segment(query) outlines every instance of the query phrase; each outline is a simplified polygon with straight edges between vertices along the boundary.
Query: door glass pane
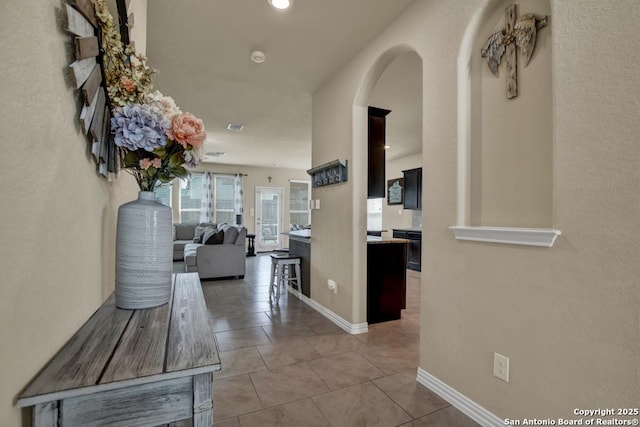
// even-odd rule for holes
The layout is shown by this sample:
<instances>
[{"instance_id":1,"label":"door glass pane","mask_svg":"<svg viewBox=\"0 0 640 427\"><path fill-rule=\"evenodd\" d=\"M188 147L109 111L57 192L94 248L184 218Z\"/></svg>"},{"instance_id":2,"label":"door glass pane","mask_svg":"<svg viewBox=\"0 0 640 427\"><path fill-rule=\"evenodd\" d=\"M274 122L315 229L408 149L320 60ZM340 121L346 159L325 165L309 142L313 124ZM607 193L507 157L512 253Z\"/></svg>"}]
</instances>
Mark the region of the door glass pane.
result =
<instances>
[{"instance_id":1,"label":"door glass pane","mask_svg":"<svg viewBox=\"0 0 640 427\"><path fill-rule=\"evenodd\" d=\"M278 244L280 230L278 230L278 214L279 198L277 194L263 192L261 198L261 206L262 220L260 233L261 237L261 243L265 246L277 246Z\"/></svg>"}]
</instances>

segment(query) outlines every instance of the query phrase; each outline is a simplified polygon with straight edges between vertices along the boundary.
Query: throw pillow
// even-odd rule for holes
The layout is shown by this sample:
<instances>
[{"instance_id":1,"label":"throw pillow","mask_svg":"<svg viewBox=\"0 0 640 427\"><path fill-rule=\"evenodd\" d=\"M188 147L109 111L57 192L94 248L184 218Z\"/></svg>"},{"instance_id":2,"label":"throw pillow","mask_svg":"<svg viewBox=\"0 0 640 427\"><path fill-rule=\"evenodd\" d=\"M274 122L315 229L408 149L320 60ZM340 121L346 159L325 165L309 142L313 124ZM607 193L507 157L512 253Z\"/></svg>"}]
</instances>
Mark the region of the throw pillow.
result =
<instances>
[{"instance_id":1,"label":"throw pillow","mask_svg":"<svg viewBox=\"0 0 640 427\"><path fill-rule=\"evenodd\" d=\"M222 244L224 240L224 231L216 229L212 227L208 227L205 231L202 238L202 242L207 245L214 244Z\"/></svg>"},{"instance_id":2,"label":"throw pillow","mask_svg":"<svg viewBox=\"0 0 640 427\"><path fill-rule=\"evenodd\" d=\"M196 226L195 229L193 240L194 243L202 243L202 238L206 227L202 226Z\"/></svg>"},{"instance_id":3,"label":"throw pillow","mask_svg":"<svg viewBox=\"0 0 640 427\"><path fill-rule=\"evenodd\" d=\"M235 226L230 226L224 229L224 239L223 243L226 244L235 244L238 234L238 230Z\"/></svg>"}]
</instances>

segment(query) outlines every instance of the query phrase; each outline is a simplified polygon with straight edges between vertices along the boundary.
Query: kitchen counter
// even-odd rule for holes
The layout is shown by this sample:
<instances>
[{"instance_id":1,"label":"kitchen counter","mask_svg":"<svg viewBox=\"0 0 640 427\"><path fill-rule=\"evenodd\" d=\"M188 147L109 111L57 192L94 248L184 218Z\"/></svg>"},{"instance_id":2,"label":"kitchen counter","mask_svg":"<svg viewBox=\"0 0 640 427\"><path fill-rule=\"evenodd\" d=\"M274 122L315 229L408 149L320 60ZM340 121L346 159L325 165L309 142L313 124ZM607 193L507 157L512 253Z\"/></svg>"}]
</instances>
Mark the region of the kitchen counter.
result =
<instances>
[{"instance_id":1,"label":"kitchen counter","mask_svg":"<svg viewBox=\"0 0 640 427\"><path fill-rule=\"evenodd\" d=\"M280 233L287 236L291 239L296 238L304 241L308 241L311 237L311 230L309 229L306 229L302 230L293 230L286 232Z\"/></svg>"},{"instance_id":2,"label":"kitchen counter","mask_svg":"<svg viewBox=\"0 0 640 427\"><path fill-rule=\"evenodd\" d=\"M367 236L367 243L370 244L381 244L402 243L409 243L409 239L397 238L390 238L374 236Z\"/></svg>"}]
</instances>

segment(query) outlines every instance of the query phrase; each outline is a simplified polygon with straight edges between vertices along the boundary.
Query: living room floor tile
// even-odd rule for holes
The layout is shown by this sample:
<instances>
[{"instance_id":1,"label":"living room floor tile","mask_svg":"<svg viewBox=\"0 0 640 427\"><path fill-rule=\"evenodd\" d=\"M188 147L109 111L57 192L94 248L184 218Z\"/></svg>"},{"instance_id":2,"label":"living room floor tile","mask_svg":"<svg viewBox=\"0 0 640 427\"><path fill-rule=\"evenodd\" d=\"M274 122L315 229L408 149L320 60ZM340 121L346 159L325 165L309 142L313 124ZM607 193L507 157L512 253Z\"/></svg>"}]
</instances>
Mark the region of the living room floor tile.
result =
<instances>
[{"instance_id":1,"label":"living room floor tile","mask_svg":"<svg viewBox=\"0 0 640 427\"><path fill-rule=\"evenodd\" d=\"M262 302L256 302L244 303L238 306L237 305L237 310L242 314L254 313L259 312L266 312L271 310L271 305L267 300Z\"/></svg>"},{"instance_id":2,"label":"living room floor tile","mask_svg":"<svg viewBox=\"0 0 640 427\"><path fill-rule=\"evenodd\" d=\"M325 334L305 337L305 340L317 351L322 355L325 356L357 350L366 345L354 336L343 332L340 334Z\"/></svg>"},{"instance_id":3,"label":"living room floor tile","mask_svg":"<svg viewBox=\"0 0 640 427\"><path fill-rule=\"evenodd\" d=\"M307 363L300 363L300 364L284 366L276 369L271 369L266 371L254 373L250 375L261 402L265 408L282 404L328 392L329 390L319 376L311 369Z\"/></svg>"},{"instance_id":4,"label":"living room floor tile","mask_svg":"<svg viewBox=\"0 0 640 427\"><path fill-rule=\"evenodd\" d=\"M419 354L403 345L386 345L384 346L370 347L366 346L357 351L373 364L387 374L393 374L405 370L418 367L419 361Z\"/></svg>"},{"instance_id":5,"label":"living room floor tile","mask_svg":"<svg viewBox=\"0 0 640 427\"><path fill-rule=\"evenodd\" d=\"M239 349L219 353L222 370L212 373L214 379L230 377L260 371L268 369L254 346L248 348Z\"/></svg>"},{"instance_id":6,"label":"living room floor tile","mask_svg":"<svg viewBox=\"0 0 640 427\"><path fill-rule=\"evenodd\" d=\"M313 401L317 404L323 414L333 426L352 426L383 427L396 426L412 420L412 417L370 382L368 382L314 397Z\"/></svg>"},{"instance_id":7,"label":"living room floor tile","mask_svg":"<svg viewBox=\"0 0 640 427\"><path fill-rule=\"evenodd\" d=\"M481 425L477 423L460 411L453 407L451 406L403 425L400 427L477 427Z\"/></svg>"},{"instance_id":8,"label":"living room floor tile","mask_svg":"<svg viewBox=\"0 0 640 427\"><path fill-rule=\"evenodd\" d=\"M213 423L213 427L240 427L239 419L236 417L232 418L228 418L220 421L216 421Z\"/></svg>"},{"instance_id":9,"label":"living room floor tile","mask_svg":"<svg viewBox=\"0 0 640 427\"><path fill-rule=\"evenodd\" d=\"M241 305L244 303L241 298L242 297L236 296L221 296L217 295L214 297L207 298L205 293L205 300L208 307L213 309L233 305Z\"/></svg>"},{"instance_id":10,"label":"living room floor tile","mask_svg":"<svg viewBox=\"0 0 640 427\"><path fill-rule=\"evenodd\" d=\"M222 332L215 333L216 340L218 344L219 351L224 351L270 343L270 340L261 327L252 327L254 328L238 329Z\"/></svg>"},{"instance_id":11,"label":"living room floor tile","mask_svg":"<svg viewBox=\"0 0 640 427\"><path fill-rule=\"evenodd\" d=\"M284 339L288 339L292 337L298 337L314 335L316 333L301 322L287 322L285 323L272 323L272 324L263 326L262 328L273 342Z\"/></svg>"},{"instance_id":12,"label":"living room floor tile","mask_svg":"<svg viewBox=\"0 0 640 427\"><path fill-rule=\"evenodd\" d=\"M294 364L322 357L303 337L295 337L294 338L284 339L271 344L265 344L257 347L259 352L269 369L273 369L281 366Z\"/></svg>"},{"instance_id":13,"label":"living room floor tile","mask_svg":"<svg viewBox=\"0 0 640 427\"><path fill-rule=\"evenodd\" d=\"M214 415L214 419L219 420L240 415L262 409L262 406L255 389L248 375L242 375L234 377L214 380L213 385Z\"/></svg>"},{"instance_id":14,"label":"living room floor tile","mask_svg":"<svg viewBox=\"0 0 640 427\"><path fill-rule=\"evenodd\" d=\"M321 427L330 426L330 424L310 398L298 401L245 415L239 418L241 427L263 427L267 426L286 427Z\"/></svg>"},{"instance_id":15,"label":"living room floor tile","mask_svg":"<svg viewBox=\"0 0 640 427\"><path fill-rule=\"evenodd\" d=\"M369 331L366 333L356 335L356 338L362 341L368 346L393 345L400 343L402 339L407 337L386 327L382 324L369 325Z\"/></svg>"},{"instance_id":16,"label":"living room floor tile","mask_svg":"<svg viewBox=\"0 0 640 427\"><path fill-rule=\"evenodd\" d=\"M406 411L415 418L430 414L436 411L450 406L450 404L428 389L416 381L416 371L412 369L372 381L380 389Z\"/></svg>"},{"instance_id":17,"label":"living room floor tile","mask_svg":"<svg viewBox=\"0 0 640 427\"><path fill-rule=\"evenodd\" d=\"M255 326L259 326L269 324L273 322L271 320L265 313L262 312L258 313L250 313L226 318L227 321L231 329L241 329Z\"/></svg>"},{"instance_id":18,"label":"living room floor tile","mask_svg":"<svg viewBox=\"0 0 640 427\"><path fill-rule=\"evenodd\" d=\"M268 287L270 271L270 258L266 253L246 260L247 271L244 280L237 279L202 281L208 310L213 313L210 323L217 334L222 370L213 374L215 427L261 426L298 426L331 425L339 427L363 426L448 427L469 427L478 425L456 409L450 406L421 416L442 403L429 394L415 379L419 350L420 305L420 280L407 281L408 304L400 320L369 325L369 333L350 335L289 292L282 292L279 304L269 304ZM181 273L185 269L177 263L173 266ZM266 335L273 342L261 342Z\"/></svg>"},{"instance_id":19,"label":"living room floor tile","mask_svg":"<svg viewBox=\"0 0 640 427\"><path fill-rule=\"evenodd\" d=\"M245 303L260 302L269 302L269 296L268 292L265 293L261 292L259 293L255 293L250 295L246 295L240 296L241 300Z\"/></svg>"},{"instance_id":20,"label":"living room floor tile","mask_svg":"<svg viewBox=\"0 0 640 427\"><path fill-rule=\"evenodd\" d=\"M384 373L373 365L360 354L353 352L348 352L313 360L308 362L309 365L331 390L336 390L384 376Z\"/></svg>"},{"instance_id":21,"label":"living room floor tile","mask_svg":"<svg viewBox=\"0 0 640 427\"><path fill-rule=\"evenodd\" d=\"M216 332L226 331L230 329L230 328L226 320L227 319L210 319L210 323L212 327L212 331L215 333Z\"/></svg>"},{"instance_id":22,"label":"living room floor tile","mask_svg":"<svg viewBox=\"0 0 640 427\"><path fill-rule=\"evenodd\" d=\"M227 305L225 306L208 306L207 310L210 318L212 319L216 319L232 317L241 315L240 311L237 310L238 305Z\"/></svg>"}]
</instances>

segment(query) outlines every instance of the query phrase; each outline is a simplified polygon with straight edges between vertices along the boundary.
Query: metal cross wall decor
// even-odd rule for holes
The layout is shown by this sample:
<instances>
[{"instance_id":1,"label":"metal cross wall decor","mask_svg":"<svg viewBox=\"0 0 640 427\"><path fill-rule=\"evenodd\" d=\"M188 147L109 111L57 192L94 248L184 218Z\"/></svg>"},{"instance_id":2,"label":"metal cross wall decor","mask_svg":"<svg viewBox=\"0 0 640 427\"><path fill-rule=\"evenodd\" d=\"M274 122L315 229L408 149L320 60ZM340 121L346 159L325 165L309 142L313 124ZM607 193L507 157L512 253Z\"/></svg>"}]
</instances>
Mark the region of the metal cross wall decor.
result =
<instances>
[{"instance_id":1,"label":"metal cross wall decor","mask_svg":"<svg viewBox=\"0 0 640 427\"><path fill-rule=\"evenodd\" d=\"M481 56L487 59L488 65L493 74L498 78L498 67L501 61L502 56L506 51L507 83L507 98L510 99L516 97L518 93L517 82L517 69L516 46L520 47L525 61L525 68L531 59L535 46L537 31L547 25L547 16L538 17L533 14L526 14L516 20L517 12L516 5L512 5L505 9L505 29L497 31L488 38L487 42L481 51Z\"/></svg>"}]
</instances>

